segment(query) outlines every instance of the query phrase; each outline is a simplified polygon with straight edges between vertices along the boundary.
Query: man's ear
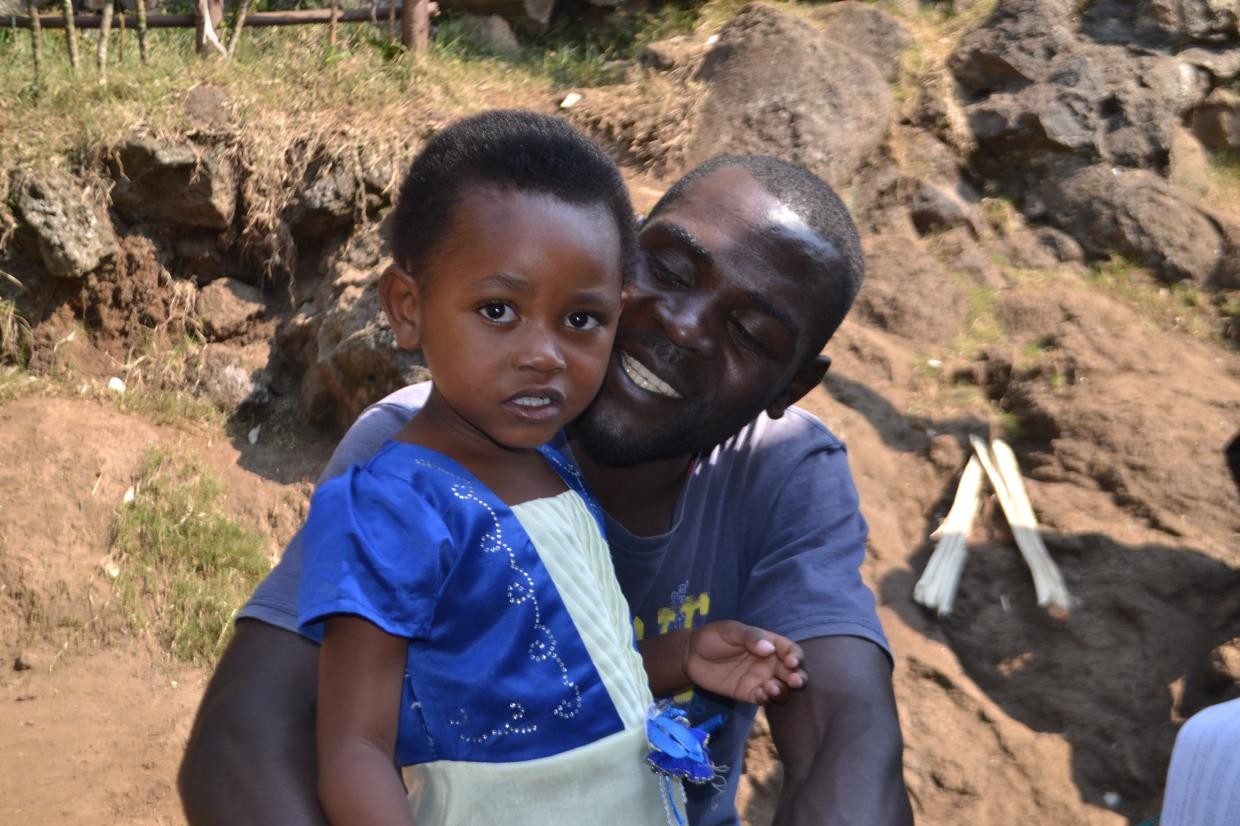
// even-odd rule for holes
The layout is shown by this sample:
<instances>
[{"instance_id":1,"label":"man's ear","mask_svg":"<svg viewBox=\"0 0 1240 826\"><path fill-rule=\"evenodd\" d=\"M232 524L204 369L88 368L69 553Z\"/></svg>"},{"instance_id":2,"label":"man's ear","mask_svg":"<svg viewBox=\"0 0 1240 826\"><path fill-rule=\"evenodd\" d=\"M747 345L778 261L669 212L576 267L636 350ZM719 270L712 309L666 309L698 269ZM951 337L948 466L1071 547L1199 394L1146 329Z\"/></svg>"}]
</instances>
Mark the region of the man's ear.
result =
<instances>
[{"instance_id":1,"label":"man's ear","mask_svg":"<svg viewBox=\"0 0 1240 826\"><path fill-rule=\"evenodd\" d=\"M420 312L422 301L421 290L416 280L409 274L396 264L392 264L385 270L380 279L378 288L381 303L399 347L410 350L417 349L420 345Z\"/></svg>"},{"instance_id":2,"label":"man's ear","mask_svg":"<svg viewBox=\"0 0 1240 826\"><path fill-rule=\"evenodd\" d=\"M799 400L822 381L831 364L830 356L817 355L799 368L783 391L767 406L766 411L771 418L780 418L787 408Z\"/></svg>"}]
</instances>

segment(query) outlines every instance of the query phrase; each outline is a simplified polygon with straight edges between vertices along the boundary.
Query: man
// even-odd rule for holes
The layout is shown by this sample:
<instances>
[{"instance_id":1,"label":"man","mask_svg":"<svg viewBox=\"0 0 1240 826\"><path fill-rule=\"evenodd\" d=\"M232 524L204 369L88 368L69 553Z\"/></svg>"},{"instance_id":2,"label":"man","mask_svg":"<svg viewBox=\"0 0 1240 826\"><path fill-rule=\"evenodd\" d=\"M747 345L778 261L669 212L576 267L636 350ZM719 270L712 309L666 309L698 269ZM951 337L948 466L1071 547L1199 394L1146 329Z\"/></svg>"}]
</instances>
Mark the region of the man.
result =
<instances>
[{"instance_id":1,"label":"man","mask_svg":"<svg viewBox=\"0 0 1240 826\"><path fill-rule=\"evenodd\" d=\"M866 533L842 445L816 420L790 406L820 381L829 363L818 353L843 318L863 277L860 247L848 212L825 184L802 168L767 157L722 158L691 172L656 205L638 240L646 261L627 293L611 367L599 397L570 433L571 450L609 518L607 527L616 569L640 637L715 619L735 618L788 636L802 644L810 686L768 712L773 738L786 768L777 824L907 824L912 818L901 774L902 744L891 685L891 665L871 594L858 577ZM178 781L188 817L197 823L322 823L314 791L314 706L317 648L294 633L300 548L295 538L281 563L252 599L204 697ZM712 758L728 768L724 786L690 788L690 819L697 826L736 823L735 790L754 709L696 692L680 699L696 724L723 712L727 720L712 738ZM323 477L367 458L411 417L425 390L415 386L398 392L364 413L339 446Z\"/></svg>"}]
</instances>

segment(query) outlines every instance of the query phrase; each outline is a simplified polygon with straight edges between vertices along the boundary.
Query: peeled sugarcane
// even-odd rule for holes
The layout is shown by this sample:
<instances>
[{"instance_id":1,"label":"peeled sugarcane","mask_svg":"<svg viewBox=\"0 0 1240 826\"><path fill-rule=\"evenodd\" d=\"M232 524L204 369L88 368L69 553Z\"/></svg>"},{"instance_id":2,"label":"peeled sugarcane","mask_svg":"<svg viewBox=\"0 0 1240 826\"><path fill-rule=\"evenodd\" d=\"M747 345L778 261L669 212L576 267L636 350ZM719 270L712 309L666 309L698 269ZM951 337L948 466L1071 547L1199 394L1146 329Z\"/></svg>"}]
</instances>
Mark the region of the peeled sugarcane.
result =
<instances>
[{"instance_id":1,"label":"peeled sugarcane","mask_svg":"<svg viewBox=\"0 0 1240 826\"><path fill-rule=\"evenodd\" d=\"M951 614L957 589L966 559L966 545L974 518L981 508L984 479L982 466L976 456L971 456L965 467L951 507L944 521L931 537L939 539L922 575L914 589L914 600L931 610L936 610L940 617Z\"/></svg>"},{"instance_id":2,"label":"peeled sugarcane","mask_svg":"<svg viewBox=\"0 0 1240 826\"><path fill-rule=\"evenodd\" d=\"M80 66L77 34L72 4L72 0L63 0L62 7L62 12L65 20L66 40L68 52L72 69L76 74Z\"/></svg>"},{"instance_id":3,"label":"peeled sugarcane","mask_svg":"<svg viewBox=\"0 0 1240 826\"><path fill-rule=\"evenodd\" d=\"M225 57L229 56L226 48L221 44L215 31L212 19L211 7L207 0L199 0L198 9L200 20L200 30L198 47L200 52L205 52L207 44L214 48Z\"/></svg>"},{"instance_id":4,"label":"peeled sugarcane","mask_svg":"<svg viewBox=\"0 0 1240 826\"><path fill-rule=\"evenodd\" d=\"M1019 549L1033 577L1038 605L1066 614L1071 610L1071 600L1061 572L1050 556L1038 531L1036 519L1021 477L1016 458L1010 447L1000 440L993 440L990 446L976 436L971 436L970 441L998 498Z\"/></svg>"}]
</instances>

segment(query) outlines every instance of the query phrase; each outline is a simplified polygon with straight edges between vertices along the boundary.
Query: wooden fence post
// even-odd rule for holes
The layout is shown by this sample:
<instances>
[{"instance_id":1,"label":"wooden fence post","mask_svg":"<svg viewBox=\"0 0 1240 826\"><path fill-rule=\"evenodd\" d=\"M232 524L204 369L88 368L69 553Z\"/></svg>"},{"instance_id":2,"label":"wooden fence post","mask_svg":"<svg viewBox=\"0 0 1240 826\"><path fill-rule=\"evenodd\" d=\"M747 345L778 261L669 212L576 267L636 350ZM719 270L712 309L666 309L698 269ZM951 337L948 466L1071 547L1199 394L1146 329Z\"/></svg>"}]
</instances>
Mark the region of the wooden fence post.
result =
<instances>
[{"instance_id":1,"label":"wooden fence post","mask_svg":"<svg viewBox=\"0 0 1240 826\"><path fill-rule=\"evenodd\" d=\"M114 0L105 0L101 25L98 42L97 51L98 83L106 86L107 78L108 48L111 28L114 12Z\"/></svg>"},{"instance_id":2,"label":"wooden fence post","mask_svg":"<svg viewBox=\"0 0 1240 826\"><path fill-rule=\"evenodd\" d=\"M242 0L241 5L233 25L227 48L227 57L231 59L240 41L242 31L245 24L248 13L252 0Z\"/></svg>"},{"instance_id":3,"label":"wooden fence post","mask_svg":"<svg viewBox=\"0 0 1240 826\"><path fill-rule=\"evenodd\" d=\"M226 56L227 51L219 42L216 32L223 16L223 0L198 0L198 22L196 28L196 37L197 49L200 56L205 57L213 48Z\"/></svg>"},{"instance_id":4,"label":"wooden fence post","mask_svg":"<svg viewBox=\"0 0 1240 826\"><path fill-rule=\"evenodd\" d=\"M138 38L140 58L141 63L145 65L148 59L146 38L147 26L145 0L136 0L136 5L138 28Z\"/></svg>"},{"instance_id":5,"label":"wooden fence post","mask_svg":"<svg viewBox=\"0 0 1240 826\"><path fill-rule=\"evenodd\" d=\"M72 68L76 75L80 63L79 59L78 42L76 28L74 22L74 11L72 5L72 0L62 0L62 11L65 21L67 47Z\"/></svg>"},{"instance_id":6,"label":"wooden fence post","mask_svg":"<svg viewBox=\"0 0 1240 826\"><path fill-rule=\"evenodd\" d=\"M401 26L402 42L409 51L418 52L425 51L428 45L429 27L429 9L428 0L407 0L402 5Z\"/></svg>"},{"instance_id":7,"label":"wooden fence post","mask_svg":"<svg viewBox=\"0 0 1240 826\"><path fill-rule=\"evenodd\" d=\"M34 85L36 92L41 88L42 75L41 34L41 22L38 17L38 9L34 0L28 0L28 7L31 20L32 61L34 76Z\"/></svg>"},{"instance_id":8,"label":"wooden fence post","mask_svg":"<svg viewBox=\"0 0 1240 826\"><path fill-rule=\"evenodd\" d=\"M329 48L334 51L337 44L337 21L339 4L337 0L331 0L330 5L331 17L329 25Z\"/></svg>"}]
</instances>

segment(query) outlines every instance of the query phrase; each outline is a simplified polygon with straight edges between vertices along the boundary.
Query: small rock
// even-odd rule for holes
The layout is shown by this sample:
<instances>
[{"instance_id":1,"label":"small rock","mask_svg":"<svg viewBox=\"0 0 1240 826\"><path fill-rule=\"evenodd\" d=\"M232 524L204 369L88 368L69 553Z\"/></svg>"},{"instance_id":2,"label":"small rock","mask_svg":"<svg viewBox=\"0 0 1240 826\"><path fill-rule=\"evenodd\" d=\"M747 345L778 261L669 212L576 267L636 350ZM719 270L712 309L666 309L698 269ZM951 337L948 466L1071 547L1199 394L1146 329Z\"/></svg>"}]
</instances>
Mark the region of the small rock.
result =
<instances>
[{"instance_id":1,"label":"small rock","mask_svg":"<svg viewBox=\"0 0 1240 826\"><path fill-rule=\"evenodd\" d=\"M260 292L255 288L234 279L222 278L212 282L202 289L198 296L196 310L207 334L216 340L229 338L242 332L247 322L263 313L265 306Z\"/></svg>"},{"instance_id":2,"label":"small rock","mask_svg":"<svg viewBox=\"0 0 1240 826\"><path fill-rule=\"evenodd\" d=\"M121 378L113 376L108 379L107 386L108 390L118 394L122 394L126 392L127 388L126 383Z\"/></svg>"},{"instance_id":3,"label":"small rock","mask_svg":"<svg viewBox=\"0 0 1240 826\"><path fill-rule=\"evenodd\" d=\"M492 54L504 57L515 58L521 56L521 48L508 22L499 15L480 15L466 14L460 22L462 35L470 43Z\"/></svg>"},{"instance_id":4,"label":"small rock","mask_svg":"<svg viewBox=\"0 0 1240 826\"><path fill-rule=\"evenodd\" d=\"M23 650L18 653L13 662L13 669L16 671L32 670L35 666L35 660L30 652Z\"/></svg>"},{"instance_id":5,"label":"small rock","mask_svg":"<svg viewBox=\"0 0 1240 826\"><path fill-rule=\"evenodd\" d=\"M583 99L583 95L577 92L569 92L562 100L560 104L560 108L567 109L573 107Z\"/></svg>"},{"instance_id":6,"label":"small rock","mask_svg":"<svg viewBox=\"0 0 1240 826\"><path fill-rule=\"evenodd\" d=\"M962 184L956 187L926 180L921 186L914 196L910 205L910 213L915 226L920 234L924 235L960 226L976 229L972 214L974 210L972 202L976 197Z\"/></svg>"},{"instance_id":7,"label":"small rock","mask_svg":"<svg viewBox=\"0 0 1240 826\"><path fill-rule=\"evenodd\" d=\"M1109 808L1114 810L1118 808L1122 801L1122 797L1117 793L1112 791L1104 792L1103 799L1104 804Z\"/></svg>"},{"instance_id":8,"label":"small rock","mask_svg":"<svg viewBox=\"0 0 1240 826\"><path fill-rule=\"evenodd\" d=\"M261 425L257 425L248 432L247 436L247 440L250 445L255 445L257 444L261 429Z\"/></svg>"},{"instance_id":9,"label":"small rock","mask_svg":"<svg viewBox=\"0 0 1240 826\"><path fill-rule=\"evenodd\" d=\"M131 486L125 490L122 499L122 504L127 505L132 504L136 498L135 488ZM116 563L109 563L114 566Z\"/></svg>"}]
</instances>

